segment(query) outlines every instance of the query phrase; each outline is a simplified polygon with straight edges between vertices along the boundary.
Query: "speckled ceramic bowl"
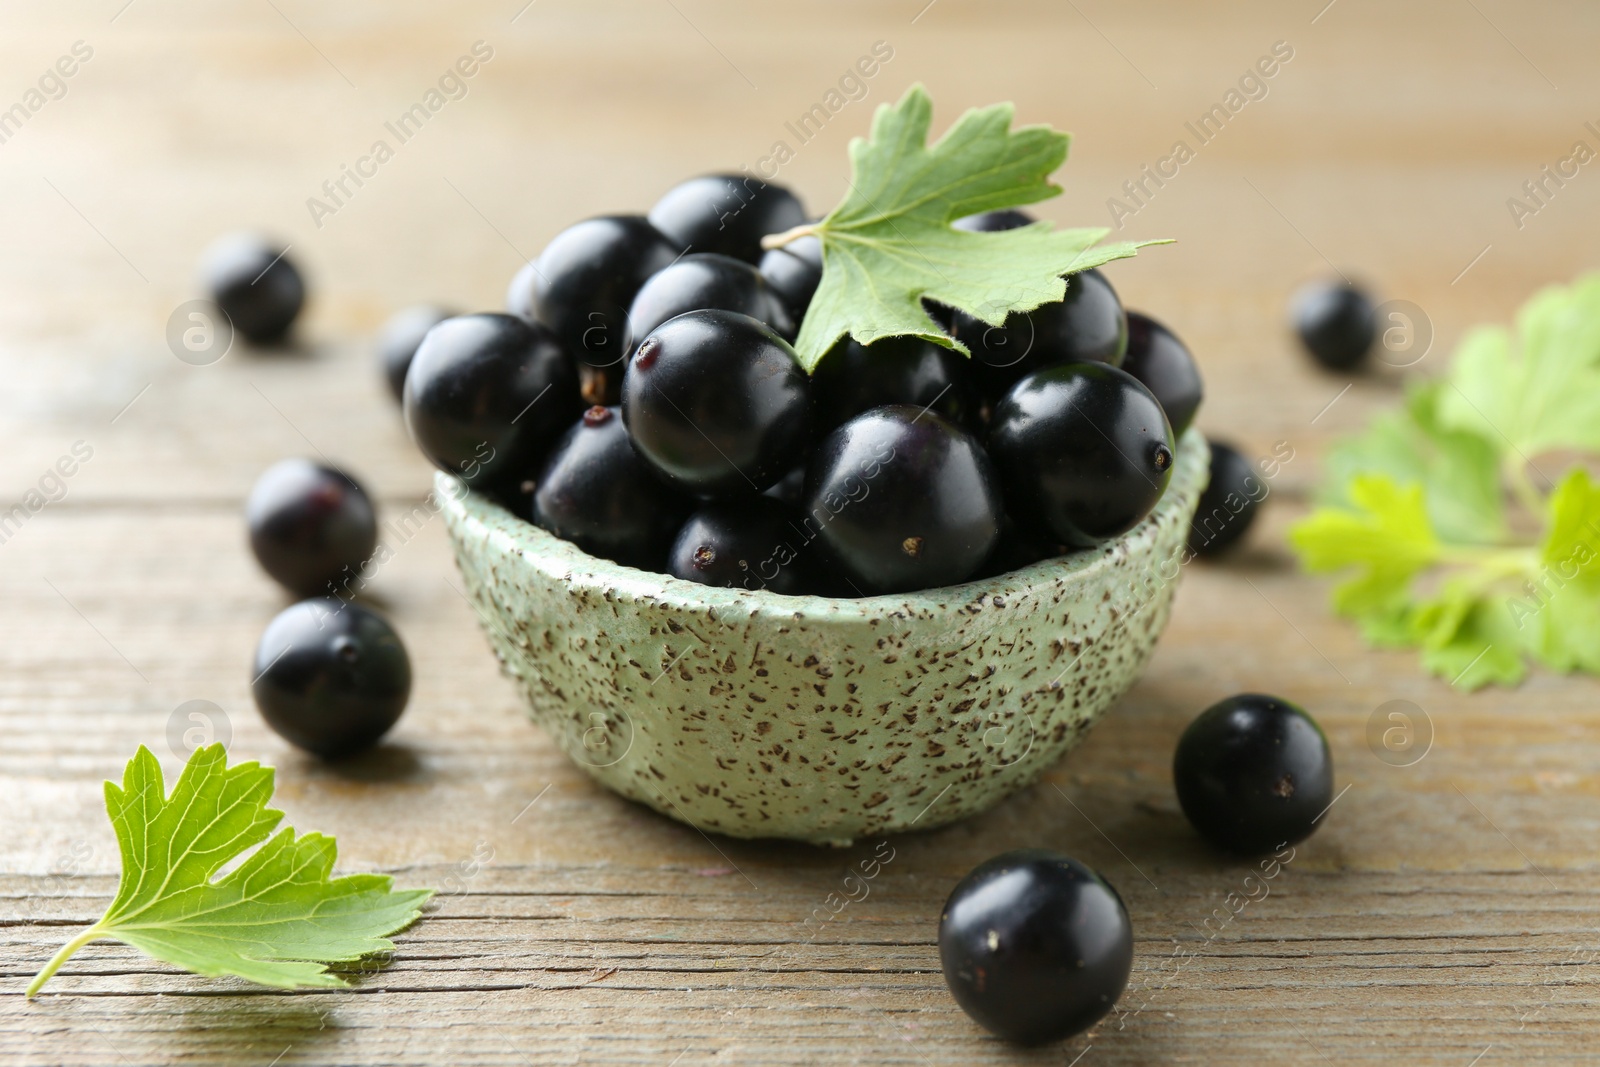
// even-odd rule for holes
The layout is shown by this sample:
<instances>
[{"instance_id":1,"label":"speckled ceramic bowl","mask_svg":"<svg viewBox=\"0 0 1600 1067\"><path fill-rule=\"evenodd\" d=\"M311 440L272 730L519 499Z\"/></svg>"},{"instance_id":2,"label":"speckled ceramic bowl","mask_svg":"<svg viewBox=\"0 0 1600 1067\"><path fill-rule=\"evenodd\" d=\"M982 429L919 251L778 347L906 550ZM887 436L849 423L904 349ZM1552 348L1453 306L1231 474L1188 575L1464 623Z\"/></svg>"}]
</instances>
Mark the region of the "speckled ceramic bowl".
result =
<instances>
[{"instance_id":1,"label":"speckled ceramic bowl","mask_svg":"<svg viewBox=\"0 0 1600 1067\"><path fill-rule=\"evenodd\" d=\"M520 685L535 720L595 779L621 794L699 828L741 837L784 837L832 845L891 831L931 828L983 810L1030 783L1074 745L1136 679L1167 620L1187 531L1208 471L1206 442L1192 429L1180 443L1173 479L1157 510L1133 532L1101 549L1045 562L993 579L911 594L840 600L707 587L593 558L439 474L438 494L468 594L504 669Z\"/></svg>"}]
</instances>

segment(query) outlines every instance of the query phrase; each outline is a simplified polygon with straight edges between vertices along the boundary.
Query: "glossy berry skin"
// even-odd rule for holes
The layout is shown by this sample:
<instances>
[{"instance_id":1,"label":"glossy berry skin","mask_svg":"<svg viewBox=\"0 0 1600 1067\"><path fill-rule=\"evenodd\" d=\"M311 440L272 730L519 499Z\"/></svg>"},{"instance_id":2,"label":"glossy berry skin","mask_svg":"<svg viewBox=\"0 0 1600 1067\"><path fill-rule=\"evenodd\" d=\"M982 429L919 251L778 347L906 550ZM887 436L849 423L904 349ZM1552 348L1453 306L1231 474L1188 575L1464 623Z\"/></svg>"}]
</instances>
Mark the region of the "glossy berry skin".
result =
<instances>
[{"instance_id":1,"label":"glossy berry skin","mask_svg":"<svg viewBox=\"0 0 1600 1067\"><path fill-rule=\"evenodd\" d=\"M1067 362L1101 362L1116 366L1122 363L1129 339L1126 316L1114 289L1100 271L1092 269L1068 275L1063 299L1028 312L1010 314L1003 325L995 328L962 311L954 312L952 334L971 349L976 380L990 397L999 397L1019 379L1037 370Z\"/></svg>"},{"instance_id":2,"label":"glossy berry skin","mask_svg":"<svg viewBox=\"0 0 1600 1067\"><path fill-rule=\"evenodd\" d=\"M806 471L805 465L801 465L792 469L770 487L763 491L763 496L778 500L797 509L803 500Z\"/></svg>"},{"instance_id":3,"label":"glossy berry skin","mask_svg":"<svg viewBox=\"0 0 1600 1067\"><path fill-rule=\"evenodd\" d=\"M987 443L1005 491L1010 514L1027 529L1038 531L1063 544L1083 548L1127 532L1150 514L1170 480L1175 445L1162 408L1147 389L1125 371L1102 364L1079 363L1052 367L1023 378L994 408Z\"/></svg>"},{"instance_id":4,"label":"glossy berry skin","mask_svg":"<svg viewBox=\"0 0 1600 1067\"><path fill-rule=\"evenodd\" d=\"M762 259L761 238L790 229L805 222L805 212L799 200L788 189L747 176L722 174L693 178L671 189L652 208L648 217L651 224L677 246L676 251L722 253L756 265Z\"/></svg>"},{"instance_id":5,"label":"glossy berry skin","mask_svg":"<svg viewBox=\"0 0 1600 1067\"><path fill-rule=\"evenodd\" d=\"M281 247L252 234L236 233L220 238L210 246L203 257L201 271L204 286L213 301L221 308L240 335L253 344L265 345L283 341L304 305L306 291L302 275Z\"/></svg>"},{"instance_id":6,"label":"glossy berry skin","mask_svg":"<svg viewBox=\"0 0 1600 1067\"><path fill-rule=\"evenodd\" d=\"M272 620L259 641L252 670L254 698L268 726L295 746L328 759L351 755L374 744L396 723L405 707L411 687L410 661L400 638L387 621L363 607L334 598L312 598L290 606Z\"/></svg>"},{"instance_id":7,"label":"glossy berry skin","mask_svg":"<svg viewBox=\"0 0 1600 1067\"><path fill-rule=\"evenodd\" d=\"M775 499L763 496L748 500L707 504L691 515L678 534L667 559L669 575L701 584L795 595L808 592L805 572L806 544L795 509Z\"/></svg>"},{"instance_id":8,"label":"glossy berry skin","mask_svg":"<svg viewBox=\"0 0 1600 1067\"><path fill-rule=\"evenodd\" d=\"M384 325L378 341L378 354L387 385L397 402L403 400L405 378L418 347L429 330L443 320L452 317L457 313L432 305L416 305L396 313Z\"/></svg>"},{"instance_id":9,"label":"glossy berry skin","mask_svg":"<svg viewBox=\"0 0 1600 1067\"><path fill-rule=\"evenodd\" d=\"M1139 312L1128 312L1129 341L1122 368L1141 382L1159 401L1167 417L1175 439L1179 439L1192 423L1203 399L1203 385L1196 362L1187 347L1173 332L1158 321Z\"/></svg>"},{"instance_id":10,"label":"glossy berry skin","mask_svg":"<svg viewBox=\"0 0 1600 1067\"><path fill-rule=\"evenodd\" d=\"M790 345L763 323L735 312L707 310L677 316L645 338L624 375L621 409L630 434L641 455L682 490L704 496L756 495L782 477L805 453L812 439L811 383Z\"/></svg>"},{"instance_id":11,"label":"glossy berry skin","mask_svg":"<svg viewBox=\"0 0 1600 1067\"><path fill-rule=\"evenodd\" d=\"M976 577L992 577L1010 573L1036 563L1062 555L1071 550L1064 546L1051 543L1047 536L1031 530L1024 530L1007 517L1002 521L1000 537L990 555Z\"/></svg>"},{"instance_id":12,"label":"glossy berry skin","mask_svg":"<svg viewBox=\"0 0 1600 1067\"><path fill-rule=\"evenodd\" d=\"M407 376L403 402L406 422L414 442L434 464L476 488L521 480L531 473L579 408L578 385L571 362L546 328L505 313L481 313L450 318L430 330L417 350Z\"/></svg>"},{"instance_id":13,"label":"glossy berry skin","mask_svg":"<svg viewBox=\"0 0 1600 1067\"><path fill-rule=\"evenodd\" d=\"M1318 363L1331 370L1350 370L1360 365L1366 358L1375 340L1377 329L1376 307L1365 292L1345 283L1318 282L1307 285L1298 292L1293 303L1294 327L1305 349Z\"/></svg>"},{"instance_id":14,"label":"glossy berry skin","mask_svg":"<svg viewBox=\"0 0 1600 1067\"><path fill-rule=\"evenodd\" d=\"M1057 1041L1084 1031L1107 1014L1125 990L1133 959L1133 927L1119 894L1102 876L1076 860L1043 849L1022 849L1002 854L980 865L959 882L948 898L941 916L938 938L944 978L958 1004L980 1025L1006 1040L1027 1046Z\"/></svg>"},{"instance_id":15,"label":"glossy berry skin","mask_svg":"<svg viewBox=\"0 0 1600 1067\"><path fill-rule=\"evenodd\" d=\"M1315 721L1300 707L1276 697L1249 693L1232 696L1210 707L1191 723L1180 739L1174 757L1174 781L1180 805L1193 827L1216 848L1240 855L1261 854L1305 839L1316 829L1318 818L1334 800L1333 764L1327 741Z\"/></svg>"},{"instance_id":16,"label":"glossy berry skin","mask_svg":"<svg viewBox=\"0 0 1600 1067\"><path fill-rule=\"evenodd\" d=\"M340 471L302 459L286 459L270 467L257 480L246 503L246 517L252 551L265 571L288 590L300 596L326 595L335 591L332 587L355 576L377 548L377 528L374 510L363 487Z\"/></svg>"},{"instance_id":17,"label":"glossy berry skin","mask_svg":"<svg viewBox=\"0 0 1600 1067\"><path fill-rule=\"evenodd\" d=\"M758 268L769 285L784 301L796 324L802 319L821 280L823 267L820 241L816 237L800 237L782 247L764 251Z\"/></svg>"},{"instance_id":18,"label":"glossy berry skin","mask_svg":"<svg viewBox=\"0 0 1600 1067\"><path fill-rule=\"evenodd\" d=\"M989 556L999 536L1002 511L1000 494L990 462L976 440L943 417L906 404L873 409L838 427L820 443L809 465L804 505L806 523L815 530L829 560L860 594L887 594L958 584L975 574Z\"/></svg>"},{"instance_id":19,"label":"glossy berry skin","mask_svg":"<svg viewBox=\"0 0 1600 1067\"><path fill-rule=\"evenodd\" d=\"M905 404L927 408L959 425L969 425L976 416L977 399L969 374L968 359L955 351L915 337L899 335L864 345L846 336L820 360L812 376L819 427L830 429L869 409L889 404Z\"/></svg>"},{"instance_id":20,"label":"glossy berry skin","mask_svg":"<svg viewBox=\"0 0 1600 1067\"><path fill-rule=\"evenodd\" d=\"M1188 539L1188 549L1200 556L1217 556L1239 541L1251 526L1261 503L1269 492L1268 487L1245 457L1229 445L1212 440L1210 446L1210 480L1199 501Z\"/></svg>"},{"instance_id":21,"label":"glossy berry skin","mask_svg":"<svg viewBox=\"0 0 1600 1067\"><path fill-rule=\"evenodd\" d=\"M985 233L1000 232L1028 225L1037 220L1026 212L1016 209L1002 209L959 218L951 224L955 229L970 232Z\"/></svg>"},{"instance_id":22,"label":"glossy berry skin","mask_svg":"<svg viewBox=\"0 0 1600 1067\"><path fill-rule=\"evenodd\" d=\"M531 516L535 524L591 554L645 570L661 570L667 551L689 511L689 501L669 487L635 451L616 407L591 407L557 444L537 482Z\"/></svg>"},{"instance_id":23,"label":"glossy berry skin","mask_svg":"<svg viewBox=\"0 0 1600 1067\"><path fill-rule=\"evenodd\" d=\"M578 363L600 368L619 366L626 354L628 308L645 280L672 262L681 250L639 216L613 216L588 219L564 230L550 241L533 266L517 275L532 289L531 299L515 292L508 293L509 308L531 307L535 318L551 330L558 342Z\"/></svg>"},{"instance_id":24,"label":"glossy berry skin","mask_svg":"<svg viewBox=\"0 0 1600 1067\"><path fill-rule=\"evenodd\" d=\"M695 310L723 310L747 315L765 324L787 341L795 337L795 324L786 304L754 266L722 254L689 254L652 276L639 291L629 309L629 341L630 349L668 320Z\"/></svg>"}]
</instances>

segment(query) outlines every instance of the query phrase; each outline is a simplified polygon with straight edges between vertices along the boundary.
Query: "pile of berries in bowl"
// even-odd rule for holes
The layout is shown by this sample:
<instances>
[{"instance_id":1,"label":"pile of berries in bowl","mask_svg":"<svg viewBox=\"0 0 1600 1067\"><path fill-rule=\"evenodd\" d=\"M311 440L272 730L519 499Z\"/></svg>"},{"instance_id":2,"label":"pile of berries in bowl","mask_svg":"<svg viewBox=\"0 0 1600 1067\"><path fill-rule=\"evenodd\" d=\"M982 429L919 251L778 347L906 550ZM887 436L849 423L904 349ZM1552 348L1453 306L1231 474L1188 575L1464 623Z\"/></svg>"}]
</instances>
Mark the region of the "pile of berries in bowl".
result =
<instances>
[{"instance_id":1,"label":"pile of berries in bowl","mask_svg":"<svg viewBox=\"0 0 1600 1067\"><path fill-rule=\"evenodd\" d=\"M1136 679L1165 622L1191 518L1206 477L1206 444L1190 427L1201 398L1201 380L1186 346L1156 320L1126 311L1099 270L1068 274L1063 298L992 324L935 304L928 312L971 356L918 337L839 341L808 374L792 344L824 271L818 241L807 236L770 248L806 219L790 191L739 176L704 176L674 188L645 216L591 218L560 233L511 283L508 312L448 316L416 310L397 321L384 347L414 441L441 470L438 496L470 599L503 666L569 757L608 787L706 830L840 843L877 831L938 825L984 809L1035 779ZM959 220L957 227L990 233L1030 222L1011 209Z\"/></svg>"},{"instance_id":2,"label":"pile of berries in bowl","mask_svg":"<svg viewBox=\"0 0 1600 1067\"><path fill-rule=\"evenodd\" d=\"M788 190L739 176L694 178L668 193L648 215L589 219L564 231L512 282L509 313L468 314L439 321L422 337L404 379L404 414L415 441L433 463L541 528L598 557L691 582L792 595L859 597L947 587L1101 544L1130 531L1152 511L1171 479L1177 443L1200 405L1201 385L1194 361L1178 338L1152 318L1125 313L1111 285L1097 269L1068 275L1065 298L991 326L964 313L930 309L972 357L916 337L893 337L864 346L847 336L808 375L791 345L823 271L814 237L762 252L762 238L803 223L805 211ZM968 229L995 230L1028 223L1022 212L1003 211L961 220Z\"/></svg>"}]
</instances>

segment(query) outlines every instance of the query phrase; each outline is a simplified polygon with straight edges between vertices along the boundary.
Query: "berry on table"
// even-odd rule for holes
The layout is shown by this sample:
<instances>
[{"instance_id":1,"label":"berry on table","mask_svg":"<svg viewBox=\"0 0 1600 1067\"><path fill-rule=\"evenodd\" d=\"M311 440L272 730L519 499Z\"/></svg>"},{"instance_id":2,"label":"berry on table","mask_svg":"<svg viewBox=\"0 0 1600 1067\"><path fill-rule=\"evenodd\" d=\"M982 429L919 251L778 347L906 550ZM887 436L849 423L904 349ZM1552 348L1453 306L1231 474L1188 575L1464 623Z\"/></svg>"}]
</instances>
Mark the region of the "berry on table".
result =
<instances>
[{"instance_id":1,"label":"berry on table","mask_svg":"<svg viewBox=\"0 0 1600 1067\"><path fill-rule=\"evenodd\" d=\"M208 248L202 260L202 279L210 297L227 316L234 328L251 343L265 346L283 340L303 307L306 291L302 276L283 248L254 234L235 233L221 237Z\"/></svg>"},{"instance_id":2,"label":"berry on table","mask_svg":"<svg viewBox=\"0 0 1600 1067\"><path fill-rule=\"evenodd\" d=\"M646 337L628 366L623 381L621 409L628 431L641 455L673 483L688 492L709 496L758 494L782 477L805 453L812 437L811 383L790 345L769 327L748 316L729 311L703 310L676 316Z\"/></svg>"},{"instance_id":3,"label":"berry on table","mask_svg":"<svg viewBox=\"0 0 1600 1067\"><path fill-rule=\"evenodd\" d=\"M1249 461L1234 448L1221 442L1210 441L1210 475L1208 485L1201 495L1188 537L1188 549L1200 556L1218 555L1239 541L1249 529L1262 502L1270 492L1267 484L1259 477Z\"/></svg>"},{"instance_id":4,"label":"berry on table","mask_svg":"<svg viewBox=\"0 0 1600 1067\"><path fill-rule=\"evenodd\" d=\"M246 502L246 518L252 551L265 571L288 590L300 596L327 594L342 576L348 581L371 557L378 543L375 513L365 489L341 471L302 459L285 459L268 468L256 481Z\"/></svg>"},{"instance_id":5,"label":"berry on table","mask_svg":"<svg viewBox=\"0 0 1600 1067\"><path fill-rule=\"evenodd\" d=\"M1180 439L1192 423L1203 399L1203 384L1196 361L1185 344L1169 329L1157 320L1138 312L1127 312L1129 341L1122 368L1144 384L1161 404L1172 430L1174 439Z\"/></svg>"},{"instance_id":6,"label":"berry on table","mask_svg":"<svg viewBox=\"0 0 1600 1067\"><path fill-rule=\"evenodd\" d=\"M1129 531L1150 513L1168 486L1176 448L1162 408L1151 392L1125 371L1100 363L1074 363L1043 369L1019 381L993 410L988 441L1012 517L1028 529L1048 535L1054 541L1082 548Z\"/></svg>"},{"instance_id":7,"label":"berry on table","mask_svg":"<svg viewBox=\"0 0 1600 1067\"><path fill-rule=\"evenodd\" d=\"M839 426L821 442L808 468L804 507L806 528L815 532L838 574L862 594L896 593L960 583L979 571L998 539L1002 512L1000 493L990 463L976 440L943 417L920 408L898 405L873 409Z\"/></svg>"},{"instance_id":8,"label":"berry on table","mask_svg":"<svg viewBox=\"0 0 1600 1067\"><path fill-rule=\"evenodd\" d=\"M328 759L350 755L372 745L394 725L405 708L411 685L410 661L400 638L387 621L364 607L332 598L314 598L294 604L275 617L263 633L255 653L252 692L265 721L278 734L298 747Z\"/></svg>"},{"instance_id":9,"label":"berry on table","mask_svg":"<svg viewBox=\"0 0 1600 1067\"><path fill-rule=\"evenodd\" d=\"M1344 282L1314 282L1303 287L1295 296L1292 309L1294 327L1304 348L1318 363L1331 370L1351 370L1364 361L1376 338L1377 328L1376 309L1371 299L1363 290Z\"/></svg>"},{"instance_id":10,"label":"berry on table","mask_svg":"<svg viewBox=\"0 0 1600 1067\"><path fill-rule=\"evenodd\" d=\"M786 188L744 175L714 174L689 179L670 190L649 210L649 222L677 246L676 251L722 253L756 265L762 258L761 238L799 226L806 220L802 203Z\"/></svg>"},{"instance_id":11,"label":"berry on table","mask_svg":"<svg viewBox=\"0 0 1600 1067\"><path fill-rule=\"evenodd\" d=\"M1174 757L1174 782L1181 807L1192 826L1216 848L1242 855L1260 854L1307 838L1334 799L1332 757L1321 729L1304 710L1285 700L1261 694L1239 694L1213 705L1193 721L1181 736Z\"/></svg>"},{"instance_id":12,"label":"berry on table","mask_svg":"<svg viewBox=\"0 0 1600 1067\"><path fill-rule=\"evenodd\" d=\"M521 480L531 473L580 406L576 376L569 359L544 326L502 313L481 313L450 318L430 329L419 347L407 376L403 402L406 422L414 442L435 465L477 488Z\"/></svg>"},{"instance_id":13,"label":"berry on table","mask_svg":"<svg viewBox=\"0 0 1600 1067\"><path fill-rule=\"evenodd\" d=\"M440 322L457 314L433 305L416 305L397 312L385 323L378 341L378 354L388 386L396 401L402 401L406 376L417 349L429 330Z\"/></svg>"},{"instance_id":14,"label":"berry on table","mask_svg":"<svg viewBox=\"0 0 1600 1067\"><path fill-rule=\"evenodd\" d=\"M979 1024L1006 1040L1030 1046L1067 1038L1090 1027L1108 1013L1125 990L1132 966L1134 931L1118 892L1099 874L1076 860L1042 849L1023 849L1002 854L980 865L959 882L943 907L938 934L941 963L947 986L963 1010Z\"/></svg>"},{"instance_id":15,"label":"berry on table","mask_svg":"<svg viewBox=\"0 0 1600 1067\"><path fill-rule=\"evenodd\" d=\"M643 569L660 570L673 539L689 509L689 501L667 485L633 447L617 407L590 407L557 444L537 482L530 516L536 525L594 555Z\"/></svg>"}]
</instances>

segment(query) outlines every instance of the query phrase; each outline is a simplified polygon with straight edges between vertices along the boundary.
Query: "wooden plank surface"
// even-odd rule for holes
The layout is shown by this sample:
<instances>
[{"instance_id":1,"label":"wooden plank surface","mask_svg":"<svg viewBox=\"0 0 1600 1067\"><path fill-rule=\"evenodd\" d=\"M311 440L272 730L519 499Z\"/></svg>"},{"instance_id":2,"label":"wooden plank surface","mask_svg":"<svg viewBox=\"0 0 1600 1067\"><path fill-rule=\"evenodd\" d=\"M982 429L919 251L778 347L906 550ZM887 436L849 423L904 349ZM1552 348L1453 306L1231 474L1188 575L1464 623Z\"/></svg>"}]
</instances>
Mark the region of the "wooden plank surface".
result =
<instances>
[{"instance_id":1,"label":"wooden plank surface","mask_svg":"<svg viewBox=\"0 0 1600 1067\"><path fill-rule=\"evenodd\" d=\"M19 499L75 441L94 449L67 489L0 550L0 1043L0 1061L33 1064L774 1064L1587 1062L1598 1034L1595 683L1537 672L1522 689L1463 696L1420 674L1410 655L1366 651L1280 547L1329 442L1393 399L1406 376L1429 373L1472 322L1505 318L1532 289L1592 267L1600 181L1587 166L1518 229L1505 202L1600 123L1594 5L1498 1L1177 3L734 2L353 4L77 0L7 6L0 18L0 110L81 40L94 55L0 149L0 507ZM582 215L642 208L683 175L753 163L878 40L895 57L780 174L819 210L844 189L844 146L879 103L925 81L944 124L965 106L1014 98L1021 120L1051 122L1078 135L1050 219L1105 225L1107 205L1280 40L1295 54L1215 139L1128 220L1122 236L1179 238L1111 271L1127 302L1171 321L1202 357L1210 393L1200 424L1257 452L1292 448L1261 529L1228 565L1189 567L1168 632L1135 690L1043 781L987 815L940 831L899 837L869 896L824 924L810 917L875 841L842 852L708 838L596 789L526 722L473 624L437 521L400 546L374 586L410 646L418 679L411 707L388 745L334 769L293 753L258 720L247 693L250 650L282 598L249 559L238 511L255 473L282 455L325 453L364 477L389 515L409 509L429 483L378 382L366 338L390 310L419 298L492 308L520 259ZM175 769L168 722L186 700L211 700L226 712L234 756L272 762L290 822L338 834L343 865L447 889L387 969L361 975L352 991L290 995L196 979L107 943L83 950L32 1004L18 995L29 977L113 892L117 857L98 788L144 742ZM1020 1053L982 1035L943 991L933 939L939 906L960 874L998 850L1058 847L1103 870L1125 896L1137 930L1135 977L1117 1015L1060 1047ZM1327 728L1345 795L1260 900L1222 924L1215 916L1250 868L1207 853L1187 830L1170 792L1170 749L1185 722L1214 699L1249 688L1303 701ZM162 334L208 238L242 224L282 234L316 286L297 351L190 367L169 354ZM1436 338L1426 359L1354 381L1315 373L1291 351L1282 320L1294 285L1336 266L1426 310ZM304 204L480 39L495 56L338 214L314 224ZM1367 747L1367 719L1387 700L1412 700L1432 720L1433 749L1414 767L1389 767Z\"/></svg>"}]
</instances>

